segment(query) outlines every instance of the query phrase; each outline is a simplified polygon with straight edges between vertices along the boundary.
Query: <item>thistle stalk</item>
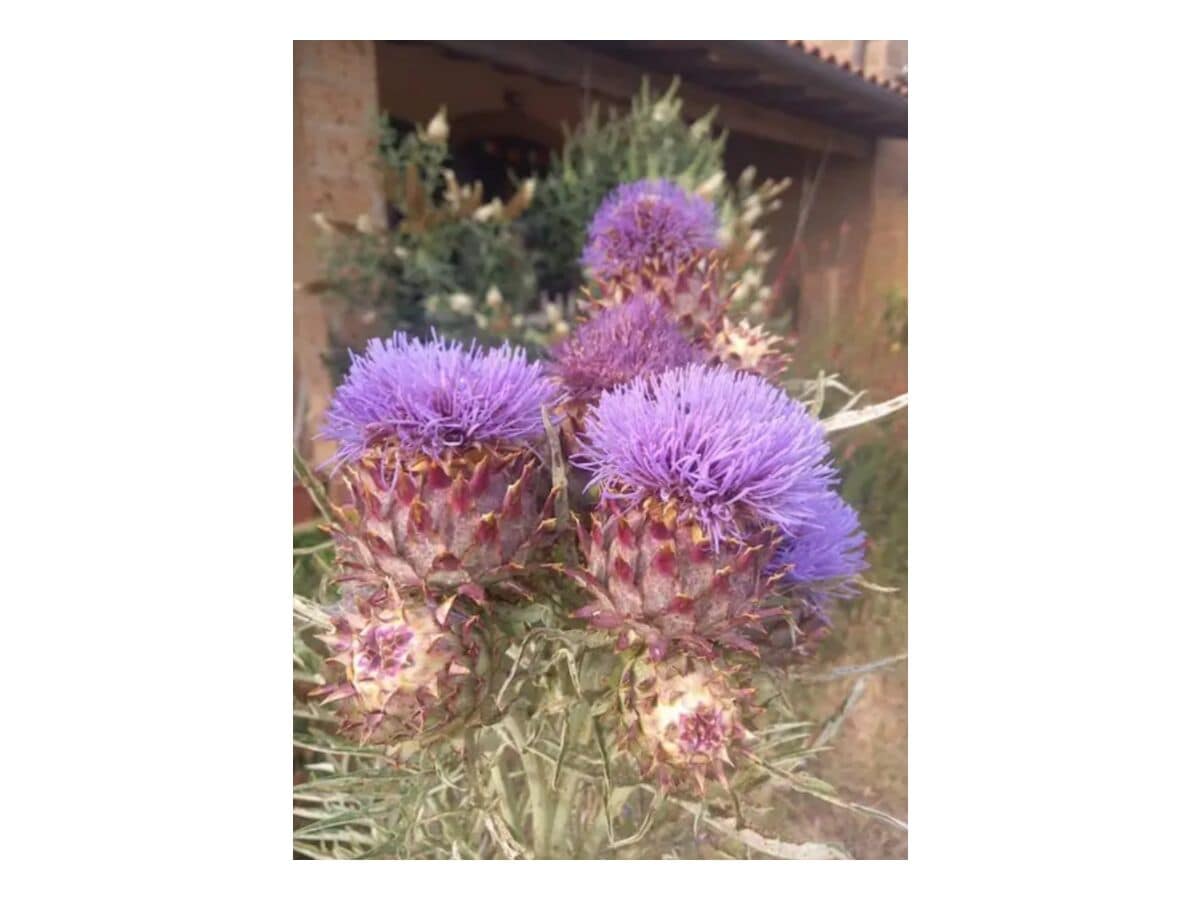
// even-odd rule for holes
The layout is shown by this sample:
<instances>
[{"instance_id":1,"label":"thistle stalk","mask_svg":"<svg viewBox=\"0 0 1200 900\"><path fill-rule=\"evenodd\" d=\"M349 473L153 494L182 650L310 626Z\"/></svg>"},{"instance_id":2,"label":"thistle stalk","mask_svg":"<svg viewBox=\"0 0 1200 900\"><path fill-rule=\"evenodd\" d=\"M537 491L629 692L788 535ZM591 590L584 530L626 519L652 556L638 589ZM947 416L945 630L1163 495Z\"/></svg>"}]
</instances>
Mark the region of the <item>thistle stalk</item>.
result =
<instances>
[{"instance_id":1,"label":"thistle stalk","mask_svg":"<svg viewBox=\"0 0 1200 900\"><path fill-rule=\"evenodd\" d=\"M503 721L503 726L519 756L525 776L525 782L528 788L534 857L542 859L550 858L552 814L550 794L541 761L527 749L525 735L526 729L515 709Z\"/></svg>"}]
</instances>

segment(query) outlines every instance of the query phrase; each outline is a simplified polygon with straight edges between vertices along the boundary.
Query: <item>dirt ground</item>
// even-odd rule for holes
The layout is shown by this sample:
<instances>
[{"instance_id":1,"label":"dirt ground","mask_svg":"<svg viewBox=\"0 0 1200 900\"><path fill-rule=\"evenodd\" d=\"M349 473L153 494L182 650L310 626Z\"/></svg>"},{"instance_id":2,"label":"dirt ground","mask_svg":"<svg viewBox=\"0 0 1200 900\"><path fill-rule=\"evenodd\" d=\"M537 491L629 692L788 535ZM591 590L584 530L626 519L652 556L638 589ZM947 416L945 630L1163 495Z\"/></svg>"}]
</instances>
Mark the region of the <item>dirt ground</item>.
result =
<instances>
[{"instance_id":1,"label":"dirt ground","mask_svg":"<svg viewBox=\"0 0 1200 900\"><path fill-rule=\"evenodd\" d=\"M865 689L844 720L829 750L817 758L811 772L839 789L840 795L907 821L908 789L907 719L908 703L907 661L902 661L863 676ZM823 671L905 653L907 640L906 605L902 597L868 595L837 619L843 640L823 648L814 663L813 671ZM859 814L835 808L815 799L798 802L792 827L802 839L840 844L856 859L902 859L907 857L907 833ZM811 687L809 695L816 721L821 724L836 713L857 680L851 677Z\"/></svg>"}]
</instances>

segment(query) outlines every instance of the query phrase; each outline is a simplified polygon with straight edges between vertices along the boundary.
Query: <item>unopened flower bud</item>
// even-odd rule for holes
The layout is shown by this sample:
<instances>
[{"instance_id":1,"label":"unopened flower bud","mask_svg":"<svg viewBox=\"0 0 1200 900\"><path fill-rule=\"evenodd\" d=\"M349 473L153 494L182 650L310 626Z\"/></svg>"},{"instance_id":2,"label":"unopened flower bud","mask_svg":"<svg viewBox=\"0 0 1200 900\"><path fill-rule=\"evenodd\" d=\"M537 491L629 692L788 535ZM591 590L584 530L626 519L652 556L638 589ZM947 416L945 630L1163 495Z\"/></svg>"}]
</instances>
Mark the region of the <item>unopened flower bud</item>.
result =
<instances>
[{"instance_id":1,"label":"unopened flower bud","mask_svg":"<svg viewBox=\"0 0 1200 900\"><path fill-rule=\"evenodd\" d=\"M472 216L474 220L480 223L485 223L500 215L503 210L503 206L498 199L493 199L492 201L476 209Z\"/></svg>"},{"instance_id":2,"label":"unopened flower bud","mask_svg":"<svg viewBox=\"0 0 1200 900\"><path fill-rule=\"evenodd\" d=\"M703 182L699 186L696 190L697 194L707 199L712 199L720 188L724 180L724 171L718 171Z\"/></svg>"},{"instance_id":3,"label":"unopened flower bud","mask_svg":"<svg viewBox=\"0 0 1200 900\"><path fill-rule=\"evenodd\" d=\"M789 357L776 346L782 341L779 337L768 333L761 325L753 326L745 319L736 324L725 318L720 329L712 338L713 360L735 369L754 372L770 380L778 378L789 364ZM764 311L761 302L756 302L750 312L760 318Z\"/></svg>"},{"instance_id":4,"label":"unopened flower bud","mask_svg":"<svg viewBox=\"0 0 1200 900\"><path fill-rule=\"evenodd\" d=\"M443 143L447 141L450 133L446 112L446 108L442 106L428 124L426 128L426 135L430 140Z\"/></svg>"},{"instance_id":5,"label":"unopened flower bud","mask_svg":"<svg viewBox=\"0 0 1200 900\"><path fill-rule=\"evenodd\" d=\"M641 664L631 670L622 688L622 702L627 728L624 741L640 764L644 776L657 781L663 789L679 792L694 788L702 795L710 779L725 783L727 769L735 765L735 756L753 737L743 725L753 691L736 687L734 671L726 672L709 663L682 659L664 664Z\"/></svg>"},{"instance_id":6,"label":"unopened flower bud","mask_svg":"<svg viewBox=\"0 0 1200 900\"><path fill-rule=\"evenodd\" d=\"M417 738L430 729L472 712L485 682L476 673L486 670L486 661L480 658L481 645L467 638L448 614L442 621L417 598L404 599L381 588L377 596L357 595L347 603L347 611L332 616L332 632L322 637L332 651L328 684L313 693L338 709L341 731L366 744L392 745L395 750L405 740Z\"/></svg>"}]
</instances>

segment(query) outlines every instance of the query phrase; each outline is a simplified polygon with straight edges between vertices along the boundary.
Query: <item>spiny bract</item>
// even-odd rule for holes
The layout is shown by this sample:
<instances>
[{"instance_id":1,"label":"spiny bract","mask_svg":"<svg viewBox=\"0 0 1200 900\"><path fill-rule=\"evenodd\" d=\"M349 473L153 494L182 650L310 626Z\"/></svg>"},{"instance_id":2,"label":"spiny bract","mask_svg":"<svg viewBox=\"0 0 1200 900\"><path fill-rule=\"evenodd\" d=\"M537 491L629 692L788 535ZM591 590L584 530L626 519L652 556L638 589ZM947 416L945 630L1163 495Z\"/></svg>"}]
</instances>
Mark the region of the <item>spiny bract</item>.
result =
<instances>
[{"instance_id":1,"label":"spiny bract","mask_svg":"<svg viewBox=\"0 0 1200 900\"><path fill-rule=\"evenodd\" d=\"M768 574L767 565L780 544L776 529L767 528L743 543L727 541L718 549L697 522L681 522L677 503L646 499L640 505L622 507L608 500L593 513L591 530L579 534L586 570L565 570L589 594L589 601L574 613L592 627L616 633L618 648L644 646L652 660L664 659L675 649L709 659L722 647L755 653L765 626L781 614L770 601L784 574Z\"/></svg>"},{"instance_id":2,"label":"spiny bract","mask_svg":"<svg viewBox=\"0 0 1200 900\"><path fill-rule=\"evenodd\" d=\"M724 265L719 251L709 251L692 257L668 269L656 260L649 260L640 267L599 280L596 292L586 288L587 308L603 309L621 305L638 296L652 297L672 316L688 337L710 343L712 334L719 330L724 314L730 303L730 295L724 288Z\"/></svg>"},{"instance_id":3,"label":"spiny bract","mask_svg":"<svg viewBox=\"0 0 1200 900\"><path fill-rule=\"evenodd\" d=\"M435 600L437 594L455 590L482 601L484 579L495 579L524 562L535 545L541 523L552 514L553 503L547 473L538 456L530 448L474 447L441 460L422 455L408 456L389 446L372 451L344 472L352 503L340 509L341 521L332 527L342 583L373 585L382 574L401 589L413 589Z\"/></svg>"},{"instance_id":4,"label":"spiny bract","mask_svg":"<svg viewBox=\"0 0 1200 900\"><path fill-rule=\"evenodd\" d=\"M756 373L769 380L776 380L787 368L790 361L788 355L778 348L781 338L768 334L761 325L751 326L748 320L744 319L735 324L727 318L723 318L720 328L708 336L707 342L712 348L712 359L733 368Z\"/></svg>"}]
</instances>

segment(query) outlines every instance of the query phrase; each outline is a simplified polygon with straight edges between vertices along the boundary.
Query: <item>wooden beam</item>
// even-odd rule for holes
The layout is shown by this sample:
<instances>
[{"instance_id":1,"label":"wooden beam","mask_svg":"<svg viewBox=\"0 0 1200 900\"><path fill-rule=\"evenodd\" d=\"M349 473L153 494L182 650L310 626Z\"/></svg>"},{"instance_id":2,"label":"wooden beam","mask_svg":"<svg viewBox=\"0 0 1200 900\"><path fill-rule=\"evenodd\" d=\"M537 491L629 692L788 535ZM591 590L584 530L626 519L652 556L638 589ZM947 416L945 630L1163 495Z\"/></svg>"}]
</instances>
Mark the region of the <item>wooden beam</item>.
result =
<instances>
[{"instance_id":1,"label":"wooden beam","mask_svg":"<svg viewBox=\"0 0 1200 900\"><path fill-rule=\"evenodd\" d=\"M580 85L617 100L626 101L639 90L643 74L648 76L652 84L660 88L669 82L670 76L640 69L587 49L552 41L431 41L436 45L462 55L484 60L494 65L515 68L546 79L572 85ZM795 146L858 158L867 158L873 145L870 140L809 119L795 117L684 81L681 90L685 113L693 117L701 116L714 106L719 107L717 122L733 131Z\"/></svg>"}]
</instances>

